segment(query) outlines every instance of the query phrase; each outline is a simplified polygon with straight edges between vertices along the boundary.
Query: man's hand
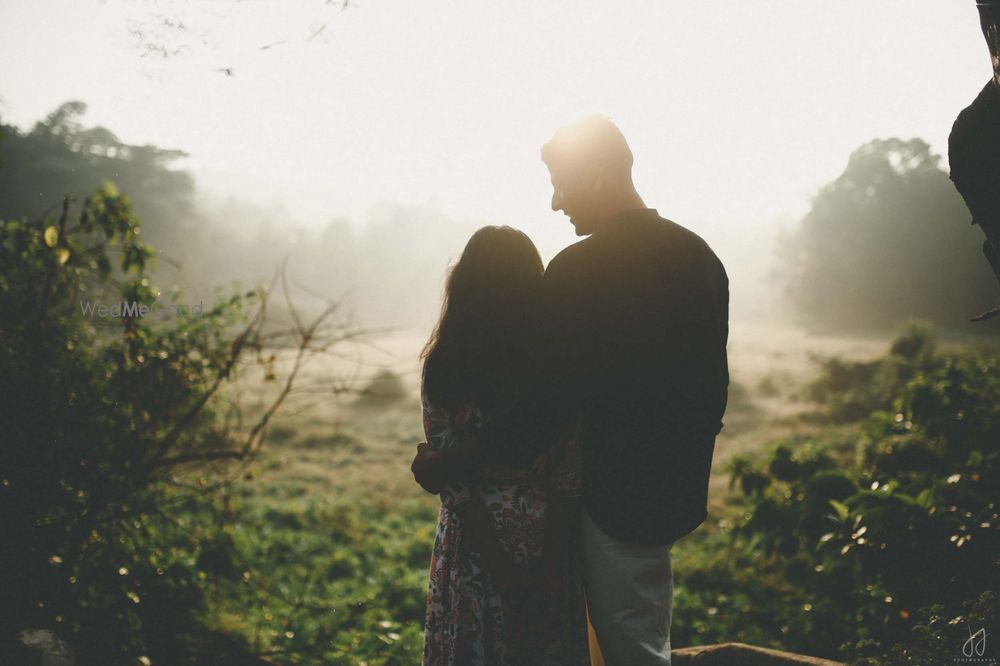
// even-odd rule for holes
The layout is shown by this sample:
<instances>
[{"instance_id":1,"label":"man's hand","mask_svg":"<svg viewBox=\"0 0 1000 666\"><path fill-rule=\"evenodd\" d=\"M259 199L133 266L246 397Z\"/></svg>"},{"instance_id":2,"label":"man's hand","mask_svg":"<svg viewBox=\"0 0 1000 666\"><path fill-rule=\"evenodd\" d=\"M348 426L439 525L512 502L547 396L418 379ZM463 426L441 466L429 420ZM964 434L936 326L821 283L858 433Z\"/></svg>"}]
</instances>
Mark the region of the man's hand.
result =
<instances>
[{"instance_id":1,"label":"man's hand","mask_svg":"<svg viewBox=\"0 0 1000 666\"><path fill-rule=\"evenodd\" d=\"M411 465L411 470L417 483L427 492L433 494L440 494L448 483L447 473L448 469L447 459L443 457L441 452L434 450L425 442L421 442L417 448L417 452Z\"/></svg>"},{"instance_id":2,"label":"man's hand","mask_svg":"<svg viewBox=\"0 0 1000 666\"><path fill-rule=\"evenodd\" d=\"M561 585L561 572L550 575L539 562L523 562L515 566L509 581L500 591L505 627L507 633L509 656L516 659L522 656L520 651L530 646L544 644L552 640L559 625L552 618L567 617L563 602L564 591Z\"/></svg>"}]
</instances>

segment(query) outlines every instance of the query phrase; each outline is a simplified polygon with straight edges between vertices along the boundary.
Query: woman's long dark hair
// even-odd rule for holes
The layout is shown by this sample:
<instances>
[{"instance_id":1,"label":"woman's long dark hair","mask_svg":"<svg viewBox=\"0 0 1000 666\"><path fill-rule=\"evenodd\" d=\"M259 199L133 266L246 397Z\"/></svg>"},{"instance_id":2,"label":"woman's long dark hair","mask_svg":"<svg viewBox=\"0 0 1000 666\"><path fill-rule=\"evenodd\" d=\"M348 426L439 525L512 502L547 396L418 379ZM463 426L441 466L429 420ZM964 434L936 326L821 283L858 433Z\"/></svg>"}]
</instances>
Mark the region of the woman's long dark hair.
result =
<instances>
[{"instance_id":1,"label":"woman's long dark hair","mask_svg":"<svg viewBox=\"0 0 1000 666\"><path fill-rule=\"evenodd\" d=\"M424 391L429 401L436 406L451 410L468 403L478 406L486 419L490 416L508 421L511 417L511 409L526 379L535 303L540 287L543 271L542 261L533 243L523 232L507 226L488 226L475 231L448 277L440 319L421 355L424 360ZM515 441L503 444L508 454L500 457L517 458Z\"/></svg>"}]
</instances>

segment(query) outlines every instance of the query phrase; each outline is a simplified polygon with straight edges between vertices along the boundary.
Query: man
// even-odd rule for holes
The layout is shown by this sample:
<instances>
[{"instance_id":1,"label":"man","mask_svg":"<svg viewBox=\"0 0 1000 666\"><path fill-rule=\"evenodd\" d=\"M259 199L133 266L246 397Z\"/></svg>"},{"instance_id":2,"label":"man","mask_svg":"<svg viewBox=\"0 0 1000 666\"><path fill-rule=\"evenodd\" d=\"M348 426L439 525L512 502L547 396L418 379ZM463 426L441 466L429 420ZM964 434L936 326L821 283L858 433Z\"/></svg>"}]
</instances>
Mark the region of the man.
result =
<instances>
[{"instance_id":1,"label":"man","mask_svg":"<svg viewBox=\"0 0 1000 666\"><path fill-rule=\"evenodd\" d=\"M560 252L546 268L539 313L539 394L532 403L545 418L539 430L552 433L565 431L568 424L579 424L584 472L584 494L579 526L588 611L608 666L669 665L673 585L670 551L674 542L692 531L707 518L707 488L713 450L727 399L728 278L720 261L701 238L646 207L632 180L633 155L619 129L606 117L590 116L560 129L541 150L553 184L552 208L567 215L579 236L589 236ZM419 454L412 469L419 482L431 490L445 479L440 470Z\"/></svg>"},{"instance_id":2,"label":"man","mask_svg":"<svg viewBox=\"0 0 1000 666\"><path fill-rule=\"evenodd\" d=\"M611 665L670 664L669 632L673 592L670 550L673 543L703 522L707 515L707 488L715 437L719 431L727 397L728 279L720 261L701 238L646 207L632 180L633 155L619 129L606 117L590 116L559 130L541 151L553 184L552 208L569 216L577 235L589 237L565 249L551 261L545 273L542 310L544 338L548 340L546 378L558 414L580 418L584 468L584 495L580 529L589 614L606 661Z\"/></svg>"}]
</instances>

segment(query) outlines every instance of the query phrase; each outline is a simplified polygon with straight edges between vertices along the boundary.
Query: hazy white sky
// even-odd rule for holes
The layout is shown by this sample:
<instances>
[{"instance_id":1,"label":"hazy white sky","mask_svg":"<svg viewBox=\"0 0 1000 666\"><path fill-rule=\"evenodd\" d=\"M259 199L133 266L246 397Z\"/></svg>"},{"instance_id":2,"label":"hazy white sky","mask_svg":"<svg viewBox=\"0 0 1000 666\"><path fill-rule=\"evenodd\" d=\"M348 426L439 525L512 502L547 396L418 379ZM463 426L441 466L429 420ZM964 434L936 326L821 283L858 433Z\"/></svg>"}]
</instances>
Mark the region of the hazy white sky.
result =
<instances>
[{"instance_id":1,"label":"hazy white sky","mask_svg":"<svg viewBox=\"0 0 1000 666\"><path fill-rule=\"evenodd\" d=\"M922 136L944 155L950 125L991 74L973 0L654 0L619 3L572 0L526 3L478 1L362 0L344 12L319 0L105 0L0 0L0 115L25 128L64 101L79 98L90 105L85 124L103 124L128 142L189 150L186 167L247 174L257 181L243 192L248 199L265 197L269 188L295 198L288 206L304 224L321 224L335 214L362 216L379 199L418 203L434 198L450 214L521 227L539 241L545 255L575 239L565 218L549 209L550 190L538 148L560 124L589 112L603 112L619 123L633 148L637 184L648 205L712 239L728 234L751 238L777 219L795 219L817 187L840 173L851 150L873 137ZM165 39L189 48L173 58L143 57L128 29L136 22L151 29L165 16L184 22L188 35ZM231 66L233 77L216 70Z\"/></svg>"}]
</instances>

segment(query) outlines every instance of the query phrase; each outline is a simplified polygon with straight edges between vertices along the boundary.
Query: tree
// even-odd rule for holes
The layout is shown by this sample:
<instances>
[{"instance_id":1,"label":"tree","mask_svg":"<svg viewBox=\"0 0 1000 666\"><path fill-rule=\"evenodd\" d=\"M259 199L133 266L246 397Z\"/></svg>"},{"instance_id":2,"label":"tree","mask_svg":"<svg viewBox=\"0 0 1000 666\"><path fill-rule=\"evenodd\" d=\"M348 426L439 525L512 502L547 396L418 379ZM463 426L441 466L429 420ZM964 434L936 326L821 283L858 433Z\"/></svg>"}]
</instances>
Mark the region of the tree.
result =
<instances>
[{"instance_id":1,"label":"tree","mask_svg":"<svg viewBox=\"0 0 1000 666\"><path fill-rule=\"evenodd\" d=\"M885 329L907 318L924 318L953 328L981 311L994 297L994 280L979 256L980 241L967 223L968 213L945 172L938 166L940 160L920 138L907 141L892 139L871 141L853 152L843 173L815 196L811 209L782 247L787 296L796 313L809 325L833 328L858 327Z\"/></svg>"},{"instance_id":2,"label":"tree","mask_svg":"<svg viewBox=\"0 0 1000 666\"><path fill-rule=\"evenodd\" d=\"M353 5L351 0L302 0L282 6L283 13L295 20L282 32L269 22L263 30L255 18L260 8L255 2L248 6L239 0L230 0L212 8L200 3L165 2L164 11L146 12L127 18L127 32L141 58L155 59L161 62L177 59L187 54L214 61L214 70L227 77L238 76L246 65L246 56L251 53L243 44L249 39L258 39L254 50L263 52L310 43L323 43L328 37L327 27L334 11L342 12Z\"/></svg>"},{"instance_id":3,"label":"tree","mask_svg":"<svg viewBox=\"0 0 1000 666\"><path fill-rule=\"evenodd\" d=\"M192 177L185 171L171 168L177 160L187 156L185 151L159 148L151 145L137 146L124 143L110 130L100 126L86 128L80 120L87 108L84 102L73 100L62 104L25 134L12 126L0 125L0 134L4 135L0 168L0 215L9 219L25 217L37 219L51 212L67 193L92 192L108 179L130 195L146 239L169 256L202 257L201 251L204 221L198 216L194 202L195 185Z\"/></svg>"},{"instance_id":4,"label":"tree","mask_svg":"<svg viewBox=\"0 0 1000 666\"><path fill-rule=\"evenodd\" d=\"M219 529L216 543L197 543L171 507L211 506L214 491L238 476L262 447L270 420L289 394L301 368L311 355L324 353L356 332L327 324L335 302L310 323L301 320L289 303L295 325L289 330L264 329L268 290L236 293L199 312L177 301L163 306L146 270L155 253L141 240L139 223L127 198L108 182L71 214L71 199L65 197L59 220L0 219L0 529L0 588L5 592L0 614L0 634L4 639L27 627L52 629L68 639L87 663L115 664L151 656L154 663L188 663L178 639L195 630L194 612L200 607L199 575L226 575L227 538ZM262 366L255 376L276 386L262 408L244 423L244 412L226 386ZM283 347L288 372L276 372L277 355Z\"/></svg>"}]
</instances>

